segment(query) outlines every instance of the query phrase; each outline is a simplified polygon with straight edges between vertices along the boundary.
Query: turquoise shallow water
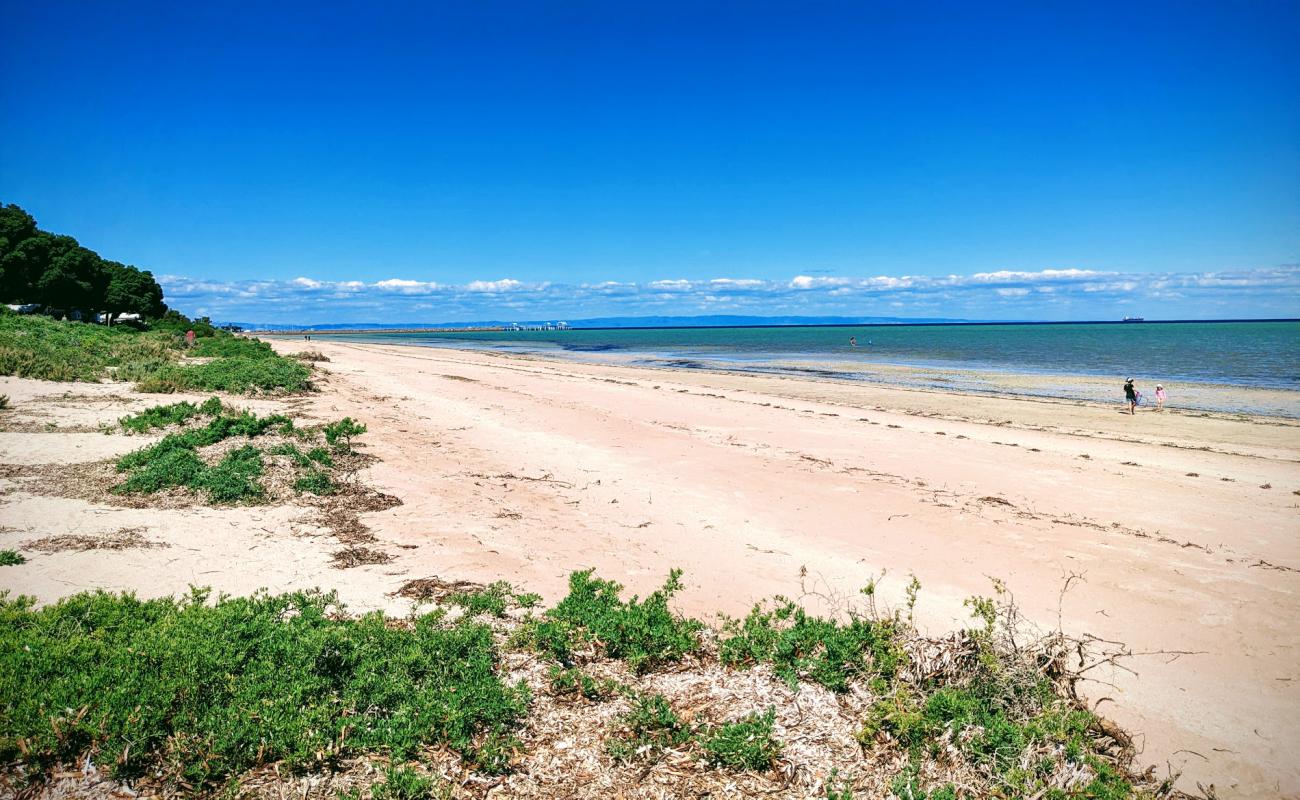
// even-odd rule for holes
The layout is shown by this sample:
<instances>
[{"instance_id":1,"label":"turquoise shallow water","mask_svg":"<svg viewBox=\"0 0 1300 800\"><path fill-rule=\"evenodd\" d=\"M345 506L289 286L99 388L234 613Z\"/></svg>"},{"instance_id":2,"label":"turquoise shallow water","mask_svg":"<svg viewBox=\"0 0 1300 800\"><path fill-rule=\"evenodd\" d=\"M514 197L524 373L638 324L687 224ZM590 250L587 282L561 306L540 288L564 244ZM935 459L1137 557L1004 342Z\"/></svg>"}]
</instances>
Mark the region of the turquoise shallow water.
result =
<instances>
[{"instance_id":1,"label":"turquoise shallow water","mask_svg":"<svg viewBox=\"0 0 1300 800\"><path fill-rule=\"evenodd\" d=\"M685 328L542 331L442 332L387 333L336 337L375 342L423 344L558 355L683 368L722 368L761 372L786 372L849 379L868 375L872 362L943 369L1095 376L1115 379L1133 375L1155 380L1236 385L1300 391L1300 322L1190 322L1180 323L997 325L903 325L848 327ZM858 347L849 346L850 337L857 337Z\"/></svg>"}]
</instances>

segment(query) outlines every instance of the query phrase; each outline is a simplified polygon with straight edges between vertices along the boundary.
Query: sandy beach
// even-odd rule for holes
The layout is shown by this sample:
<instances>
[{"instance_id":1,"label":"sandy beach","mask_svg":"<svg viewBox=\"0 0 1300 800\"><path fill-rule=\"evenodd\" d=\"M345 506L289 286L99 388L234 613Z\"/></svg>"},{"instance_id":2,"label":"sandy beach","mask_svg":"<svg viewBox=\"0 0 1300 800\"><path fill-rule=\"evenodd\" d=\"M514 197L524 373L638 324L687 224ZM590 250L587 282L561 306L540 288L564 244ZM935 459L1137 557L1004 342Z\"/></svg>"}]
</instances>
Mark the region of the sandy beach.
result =
<instances>
[{"instance_id":1,"label":"sandy beach","mask_svg":"<svg viewBox=\"0 0 1300 800\"><path fill-rule=\"evenodd\" d=\"M922 584L917 614L922 627L937 634L966 624L965 597L990 593L990 578L1003 579L1032 621L1127 646L1134 653L1086 688L1098 710L1143 736L1142 762L1183 772L1182 789L1214 783L1220 797L1300 796L1300 669L1300 423L1293 419L1198 412L1120 414L1120 404L1001 397L806 379L571 363L450 349L311 342L330 361L320 365L318 394L237 402L262 412L288 407L317 422L349 415L367 424L365 481L403 504L362 517L392 562L341 570L330 567L339 543L322 521L293 506L153 509L89 502L49 488L58 476L134 449L154 439L103 434L97 427L159 401L121 384L60 384L0 377L0 392L12 399L0 433L0 547L28 547L29 565L0 572L0 587L50 600L91 586L167 595L197 584L232 593L317 586L336 589L353 609L407 610L393 590L412 577L508 581L556 601L573 569L588 567L641 593L655 588L672 566L686 571L681 611L742 613L761 598L804 591L848 598L875 576L889 602L899 604L912 574ZM111 550L42 552L29 544L63 534L101 535L126 531L138 545ZM277 351L301 352L303 341L282 340Z\"/></svg>"}]
</instances>

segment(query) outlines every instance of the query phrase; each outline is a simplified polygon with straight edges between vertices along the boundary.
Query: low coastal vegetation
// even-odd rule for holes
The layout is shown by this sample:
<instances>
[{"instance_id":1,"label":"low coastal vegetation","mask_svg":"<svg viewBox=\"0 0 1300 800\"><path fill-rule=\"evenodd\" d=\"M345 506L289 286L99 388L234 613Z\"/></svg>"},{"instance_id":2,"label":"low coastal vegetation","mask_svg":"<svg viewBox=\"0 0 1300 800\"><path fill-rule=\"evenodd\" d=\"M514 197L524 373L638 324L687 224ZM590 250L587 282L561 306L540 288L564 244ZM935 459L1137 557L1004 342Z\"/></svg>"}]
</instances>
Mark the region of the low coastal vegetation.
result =
<instances>
[{"instance_id":1,"label":"low coastal vegetation","mask_svg":"<svg viewBox=\"0 0 1300 800\"><path fill-rule=\"evenodd\" d=\"M59 381L96 381L110 379L133 381L141 392L216 391L235 393L295 393L310 390L311 367L300 360L279 356L265 342L236 336L173 314L145 330L55 320L38 316L23 316L4 310L0 312L0 375ZM184 333L193 329L196 334L193 345L188 344Z\"/></svg>"},{"instance_id":2,"label":"low coastal vegetation","mask_svg":"<svg viewBox=\"0 0 1300 800\"><path fill-rule=\"evenodd\" d=\"M671 611L668 600L682 587L679 572L647 598L622 599L619 585L584 571L572 574L566 598L538 614L537 598L502 583L442 593L437 605L402 619L348 614L333 595L314 592L215 598L200 590L179 599L140 600L130 595L86 592L40 608L27 598L0 598L0 694L10 700L0 720L0 752L11 786L36 786L64 766L90 761L117 779L156 791L195 795L253 793L274 765L274 780L331 773L340 798L474 797L485 780L529 779L529 748L556 747L555 738L594 740L610 792L635 788L658 764L671 762L673 787L717 794L762 789L794 796L930 798L986 797L1111 798L1171 796L1171 786L1133 773L1130 744L1076 699L1066 653L1078 657L1077 645L1056 633L1028 640L1004 595L971 599L978 625L942 640L923 638L900 613L848 613L840 620L816 617L792 601L777 600L717 629ZM807 760L807 739L825 739L828 715L852 730L838 764L792 766L797 751ZM696 694L728 681L745 688L720 705Z\"/></svg>"},{"instance_id":3,"label":"low coastal vegetation","mask_svg":"<svg viewBox=\"0 0 1300 800\"><path fill-rule=\"evenodd\" d=\"M171 489L187 489L219 504L259 502L266 495L261 480L267 465L267 457L276 457L295 473L291 483L295 492L324 496L335 493L336 482L332 474L339 457L353 456L352 440L367 429L349 418L325 425L300 427L289 417L278 414L262 416L228 407L216 396L198 405L187 402L156 406L118 420L123 431L143 433L169 427L183 426L205 418L207 422L167 434L159 442L123 455L116 461L116 470L127 477L112 490L119 494L151 494ZM230 440L237 440L237 447L223 446Z\"/></svg>"}]
</instances>

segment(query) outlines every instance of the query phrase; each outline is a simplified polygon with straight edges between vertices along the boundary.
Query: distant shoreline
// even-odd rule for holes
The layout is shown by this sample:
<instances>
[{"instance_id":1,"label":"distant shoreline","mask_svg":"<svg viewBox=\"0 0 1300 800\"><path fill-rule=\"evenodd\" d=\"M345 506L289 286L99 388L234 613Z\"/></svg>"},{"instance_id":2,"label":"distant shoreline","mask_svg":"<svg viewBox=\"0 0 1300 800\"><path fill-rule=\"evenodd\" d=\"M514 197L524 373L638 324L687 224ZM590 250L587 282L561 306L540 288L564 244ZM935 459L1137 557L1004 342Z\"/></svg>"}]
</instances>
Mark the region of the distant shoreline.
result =
<instances>
[{"instance_id":1,"label":"distant shoreline","mask_svg":"<svg viewBox=\"0 0 1300 800\"><path fill-rule=\"evenodd\" d=\"M790 323L707 325L588 326L570 325L564 329L551 329L573 331L644 330L746 329L793 328L873 328L940 327L1038 326L1059 325L1124 325L1300 322L1300 317L1292 318L1256 318L1136 320L1029 321L896 322L850 323ZM386 328L304 328L267 330L247 326L243 332L269 336L290 336L320 334L343 334L350 335L412 333L529 332L525 329L516 329L506 326L409 326Z\"/></svg>"}]
</instances>

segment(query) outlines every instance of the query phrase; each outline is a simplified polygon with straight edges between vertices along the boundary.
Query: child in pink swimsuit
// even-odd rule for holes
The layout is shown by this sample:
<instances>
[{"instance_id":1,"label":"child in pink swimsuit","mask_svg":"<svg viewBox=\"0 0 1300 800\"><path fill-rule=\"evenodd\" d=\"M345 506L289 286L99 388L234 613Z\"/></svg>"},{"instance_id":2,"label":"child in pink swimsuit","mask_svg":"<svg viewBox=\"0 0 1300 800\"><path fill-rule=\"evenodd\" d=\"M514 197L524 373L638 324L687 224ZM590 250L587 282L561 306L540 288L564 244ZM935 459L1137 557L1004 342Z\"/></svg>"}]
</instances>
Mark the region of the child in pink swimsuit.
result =
<instances>
[{"instance_id":1,"label":"child in pink swimsuit","mask_svg":"<svg viewBox=\"0 0 1300 800\"><path fill-rule=\"evenodd\" d=\"M1158 411L1163 410L1163 406L1166 400L1166 391L1162 385L1157 385L1155 394L1156 400L1156 410Z\"/></svg>"}]
</instances>

